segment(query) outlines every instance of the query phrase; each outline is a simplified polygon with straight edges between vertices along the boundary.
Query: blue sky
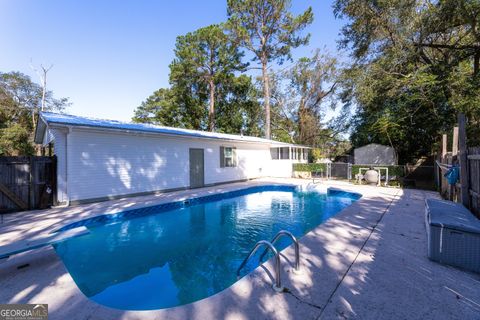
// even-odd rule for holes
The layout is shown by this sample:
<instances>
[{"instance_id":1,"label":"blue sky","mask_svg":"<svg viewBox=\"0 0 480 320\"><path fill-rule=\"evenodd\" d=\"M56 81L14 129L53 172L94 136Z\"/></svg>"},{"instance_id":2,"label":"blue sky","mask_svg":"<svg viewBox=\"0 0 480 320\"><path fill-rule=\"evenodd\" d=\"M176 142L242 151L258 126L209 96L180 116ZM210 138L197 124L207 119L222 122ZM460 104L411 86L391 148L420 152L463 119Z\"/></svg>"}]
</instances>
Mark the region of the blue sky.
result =
<instances>
[{"instance_id":1,"label":"blue sky","mask_svg":"<svg viewBox=\"0 0 480 320\"><path fill-rule=\"evenodd\" d=\"M30 67L30 60L35 65L54 65L48 75L48 89L53 90L56 97L69 97L72 103L66 112L78 115L130 121L136 107L156 89L168 86L169 65L173 58L173 51L176 37L210 24L226 21L226 0L142 1L85 0L81 1L49 0L0 0L0 39L2 46L0 53L0 72L19 71L31 76L38 83L38 77ZM337 54L336 41L343 22L334 18L330 0L293 1L292 11L298 13L312 5L315 17L314 23L307 30L311 35L310 45L293 50L294 58L309 55L314 48L325 48L333 54Z\"/></svg>"}]
</instances>

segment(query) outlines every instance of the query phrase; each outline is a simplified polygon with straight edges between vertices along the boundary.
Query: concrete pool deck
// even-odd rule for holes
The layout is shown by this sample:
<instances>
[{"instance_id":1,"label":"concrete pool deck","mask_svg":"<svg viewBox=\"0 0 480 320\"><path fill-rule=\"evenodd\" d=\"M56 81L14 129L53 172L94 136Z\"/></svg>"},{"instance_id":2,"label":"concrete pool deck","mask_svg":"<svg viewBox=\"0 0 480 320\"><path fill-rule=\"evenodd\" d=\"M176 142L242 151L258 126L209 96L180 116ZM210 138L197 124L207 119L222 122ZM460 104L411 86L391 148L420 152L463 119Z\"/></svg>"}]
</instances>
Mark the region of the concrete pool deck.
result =
<instances>
[{"instance_id":1,"label":"concrete pool deck","mask_svg":"<svg viewBox=\"0 0 480 320\"><path fill-rule=\"evenodd\" d=\"M423 222L424 216L424 198L438 197L437 193L418 190L360 186L337 182L326 182L324 184L363 194L362 198L300 239L302 273L297 275L290 271L294 255L292 246L281 252L289 262L283 263L282 282L289 292L275 293L272 289L272 267L269 261L227 289L211 297L186 305L168 309L149 311L126 311L107 308L88 299L79 290L51 246L16 255L0 263L0 303L48 303L50 319L430 319L480 319L480 275L466 272L432 262L426 258L426 237ZM240 189L248 186L274 183L307 183L307 180L287 179L262 179L213 187L83 205L74 207L24 212L6 215L0 227L0 246L48 233L68 223L104 213L109 213L197 196Z\"/></svg>"}]
</instances>

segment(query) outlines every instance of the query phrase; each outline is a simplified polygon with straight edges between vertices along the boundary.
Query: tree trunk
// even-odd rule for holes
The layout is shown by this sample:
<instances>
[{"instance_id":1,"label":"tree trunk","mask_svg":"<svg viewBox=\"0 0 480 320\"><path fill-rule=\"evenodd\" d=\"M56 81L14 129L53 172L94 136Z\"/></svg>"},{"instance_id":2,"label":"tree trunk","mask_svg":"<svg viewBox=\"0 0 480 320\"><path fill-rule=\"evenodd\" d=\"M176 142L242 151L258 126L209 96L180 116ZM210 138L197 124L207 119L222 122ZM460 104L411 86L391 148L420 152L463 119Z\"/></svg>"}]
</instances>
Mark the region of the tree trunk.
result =
<instances>
[{"instance_id":1,"label":"tree trunk","mask_svg":"<svg viewBox=\"0 0 480 320\"><path fill-rule=\"evenodd\" d=\"M212 79L209 82L210 97L209 116L209 131L214 132L215 130L215 85Z\"/></svg>"},{"instance_id":2,"label":"tree trunk","mask_svg":"<svg viewBox=\"0 0 480 320\"><path fill-rule=\"evenodd\" d=\"M299 141L300 143L304 143L306 142L305 140L304 119L305 115L304 104L304 98L302 97L300 101L298 112L298 129Z\"/></svg>"},{"instance_id":3,"label":"tree trunk","mask_svg":"<svg viewBox=\"0 0 480 320\"><path fill-rule=\"evenodd\" d=\"M473 75L475 78L478 74L480 69L480 52L476 52L474 56L474 66Z\"/></svg>"},{"instance_id":4,"label":"tree trunk","mask_svg":"<svg viewBox=\"0 0 480 320\"><path fill-rule=\"evenodd\" d=\"M46 110L45 109L45 105L46 89L46 72L44 72L43 84L42 93L41 110L42 111Z\"/></svg>"},{"instance_id":5,"label":"tree trunk","mask_svg":"<svg viewBox=\"0 0 480 320\"><path fill-rule=\"evenodd\" d=\"M270 125L270 96L269 79L267 67L267 61L263 59L262 64L262 71L264 95L265 113L265 136L266 140L271 138Z\"/></svg>"}]
</instances>

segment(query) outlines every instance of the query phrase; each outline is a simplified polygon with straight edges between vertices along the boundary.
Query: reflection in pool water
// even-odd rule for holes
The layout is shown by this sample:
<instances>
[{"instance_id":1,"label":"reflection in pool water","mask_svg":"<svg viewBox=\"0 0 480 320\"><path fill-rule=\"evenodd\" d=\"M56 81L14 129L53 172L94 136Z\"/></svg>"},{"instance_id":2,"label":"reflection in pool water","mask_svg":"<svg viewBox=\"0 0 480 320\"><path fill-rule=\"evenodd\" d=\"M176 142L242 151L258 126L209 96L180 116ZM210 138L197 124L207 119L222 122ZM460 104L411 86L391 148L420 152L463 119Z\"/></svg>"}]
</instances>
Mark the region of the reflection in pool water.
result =
<instances>
[{"instance_id":1,"label":"reflection in pool water","mask_svg":"<svg viewBox=\"0 0 480 320\"><path fill-rule=\"evenodd\" d=\"M147 310L171 307L188 303L210 296L232 285L236 280L236 270L255 243L263 239L269 240L281 229L288 230L299 238L306 233L358 199L359 195L342 192L325 194L313 193L298 193L292 188L288 190L257 192L216 201L197 204L176 209L108 224L89 225L90 234L68 240L54 247L81 291L92 300L109 307L128 310ZM252 258L244 271L243 275L258 266L258 259ZM281 249L290 244L288 239L284 238L276 246Z\"/></svg>"}]
</instances>

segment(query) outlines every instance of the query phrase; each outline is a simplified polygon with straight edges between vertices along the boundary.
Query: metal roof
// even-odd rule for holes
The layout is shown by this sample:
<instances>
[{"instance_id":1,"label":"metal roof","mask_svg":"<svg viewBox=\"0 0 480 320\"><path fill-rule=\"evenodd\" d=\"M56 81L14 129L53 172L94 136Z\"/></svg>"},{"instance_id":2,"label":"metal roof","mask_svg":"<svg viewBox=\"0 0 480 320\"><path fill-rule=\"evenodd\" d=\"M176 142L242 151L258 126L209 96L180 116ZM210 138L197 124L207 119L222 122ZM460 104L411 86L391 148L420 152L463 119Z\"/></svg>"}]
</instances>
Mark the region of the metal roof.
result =
<instances>
[{"instance_id":1,"label":"metal roof","mask_svg":"<svg viewBox=\"0 0 480 320\"><path fill-rule=\"evenodd\" d=\"M215 139L246 142L257 143L262 143L287 146L306 147L257 137L220 133L186 129L162 126L140 123L131 123L114 120L109 120L86 117L48 112L41 112L39 120L43 121L48 126L52 125L86 127L84 128L110 129L125 131L130 131L179 136L185 137L211 139ZM43 137L43 133L36 131L36 142L39 143L37 137ZM37 123L37 130L44 128L43 124Z\"/></svg>"}]
</instances>

